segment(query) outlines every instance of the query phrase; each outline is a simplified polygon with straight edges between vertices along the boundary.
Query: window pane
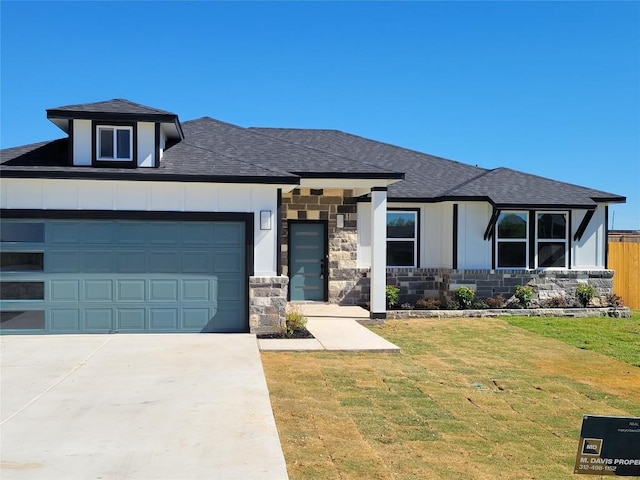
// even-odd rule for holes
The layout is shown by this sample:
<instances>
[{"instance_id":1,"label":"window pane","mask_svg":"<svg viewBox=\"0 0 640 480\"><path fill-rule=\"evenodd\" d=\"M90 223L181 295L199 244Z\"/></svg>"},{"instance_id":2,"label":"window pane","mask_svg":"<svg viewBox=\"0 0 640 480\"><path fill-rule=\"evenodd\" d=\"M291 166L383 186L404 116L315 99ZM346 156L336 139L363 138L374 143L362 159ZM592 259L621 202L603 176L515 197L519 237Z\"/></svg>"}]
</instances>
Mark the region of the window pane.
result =
<instances>
[{"instance_id":1,"label":"window pane","mask_svg":"<svg viewBox=\"0 0 640 480\"><path fill-rule=\"evenodd\" d=\"M415 266L414 263L415 241L387 241L387 266L394 267L392 266L411 267Z\"/></svg>"},{"instance_id":2,"label":"window pane","mask_svg":"<svg viewBox=\"0 0 640 480\"><path fill-rule=\"evenodd\" d=\"M43 253L4 252L0 252L0 270L5 271L43 271Z\"/></svg>"},{"instance_id":3,"label":"window pane","mask_svg":"<svg viewBox=\"0 0 640 480\"><path fill-rule=\"evenodd\" d=\"M113 133L113 129L99 129L100 139L100 147L99 154L100 158L113 158L114 156Z\"/></svg>"},{"instance_id":4,"label":"window pane","mask_svg":"<svg viewBox=\"0 0 640 480\"><path fill-rule=\"evenodd\" d=\"M40 310L34 311L4 311L0 312L0 329L44 329L45 325L45 318L44 311Z\"/></svg>"},{"instance_id":5,"label":"window pane","mask_svg":"<svg viewBox=\"0 0 640 480\"><path fill-rule=\"evenodd\" d=\"M526 267L526 242L498 242L498 267L503 268L522 268Z\"/></svg>"},{"instance_id":6,"label":"window pane","mask_svg":"<svg viewBox=\"0 0 640 480\"><path fill-rule=\"evenodd\" d=\"M527 213L501 213L498 219L498 238L526 238L527 234Z\"/></svg>"},{"instance_id":7,"label":"window pane","mask_svg":"<svg viewBox=\"0 0 640 480\"><path fill-rule=\"evenodd\" d=\"M415 236L416 213L412 212L387 212L387 238L414 238Z\"/></svg>"},{"instance_id":8,"label":"window pane","mask_svg":"<svg viewBox=\"0 0 640 480\"><path fill-rule=\"evenodd\" d=\"M566 239L566 214L538 214L538 239Z\"/></svg>"},{"instance_id":9,"label":"window pane","mask_svg":"<svg viewBox=\"0 0 640 480\"><path fill-rule=\"evenodd\" d=\"M44 300L44 282L30 282L26 281L22 282L8 282L0 282L0 299L5 300Z\"/></svg>"},{"instance_id":10,"label":"window pane","mask_svg":"<svg viewBox=\"0 0 640 480\"><path fill-rule=\"evenodd\" d=\"M130 130L126 130L117 130L117 158L122 159L127 159L131 158L130 151Z\"/></svg>"},{"instance_id":11,"label":"window pane","mask_svg":"<svg viewBox=\"0 0 640 480\"><path fill-rule=\"evenodd\" d=\"M547 267L556 267L565 268L565 242L540 242L538 245L538 266L542 268Z\"/></svg>"},{"instance_id":12,"label":"window pane","mask_svg":"<svg viewBox=\"0 0 640 480\"><path fill-rule=\"evenodd\" d=\"M26 242L39 243L44 242L44 223L30 223L8 222L9 221L0 223L0 241L5 242Z\"/></svg>"}]
</instances>

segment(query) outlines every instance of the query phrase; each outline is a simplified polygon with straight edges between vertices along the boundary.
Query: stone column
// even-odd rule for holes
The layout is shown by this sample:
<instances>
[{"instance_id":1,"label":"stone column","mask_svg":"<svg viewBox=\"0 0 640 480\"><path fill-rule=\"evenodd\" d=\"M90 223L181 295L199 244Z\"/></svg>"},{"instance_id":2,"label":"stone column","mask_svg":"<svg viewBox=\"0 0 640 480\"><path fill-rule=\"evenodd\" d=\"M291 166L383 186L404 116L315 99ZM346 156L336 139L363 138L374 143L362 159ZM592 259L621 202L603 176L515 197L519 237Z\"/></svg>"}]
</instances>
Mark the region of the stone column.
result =
<instances>
[{"instance_id":1,"label":"stone column","mask_svg":"<svg viewBox=\"0 0 640 480\"><path fill-rule=\"evenodd\" d=\"M386 281L386 223L387 201L387 187L373 187L371 194L371 270L370 295L370 317L380 319L386 318L386 297L385 293Z\"/></svg>"}]
</instances>

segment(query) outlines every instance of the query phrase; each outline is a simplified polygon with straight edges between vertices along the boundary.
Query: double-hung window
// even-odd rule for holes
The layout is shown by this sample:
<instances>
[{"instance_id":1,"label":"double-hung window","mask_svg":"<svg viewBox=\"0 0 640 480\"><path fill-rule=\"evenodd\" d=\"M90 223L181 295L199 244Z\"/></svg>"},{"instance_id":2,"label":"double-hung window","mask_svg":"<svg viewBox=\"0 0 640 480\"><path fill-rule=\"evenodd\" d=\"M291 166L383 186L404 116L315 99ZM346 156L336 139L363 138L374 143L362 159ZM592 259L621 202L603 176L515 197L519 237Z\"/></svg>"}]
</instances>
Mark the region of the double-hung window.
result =
<instances>
[{"instance_id":1,"label":"double-hung window","mask_svg":"<svg viewBox=\"0 0 640 480\"><path fill-rule=\"evenodd\" d=\"M536 262L538 268L567 268L567 247L568 243L567 212L536 212Z\"/></svg>"},{"instance_id":2,"label":"double-hung window","mask_svg":"<svg viewBox=\"0 0 640 480\"><path fill-rule=\"evenodd\" d=\"M418 259L418 211L408 210L389 210L387 213L387 267L417 267Z\"/></svg>"},{"instance_id":3,"label":"double-hung window","mask_svg":"<svg viewBox=\"0 0 640 480\"><path fill-rule=\"evenodd\" d=\"M97 135L96 156L98 161L131 161L133 157L133 127L127 126L113 126L101 125L97 127Z\"/></svg>"},{"instance_id":4,"label":"double-hung window","mask_svg":"<svg viewBox=\"0 0 640 480\"><path fill-rule=\"evenodd\" d=\"M497 234L496 238L497 268L527 268L528 252L528 212L508 211L502 211L498 218L496 228Z\"/></svg>"}]
</instances>

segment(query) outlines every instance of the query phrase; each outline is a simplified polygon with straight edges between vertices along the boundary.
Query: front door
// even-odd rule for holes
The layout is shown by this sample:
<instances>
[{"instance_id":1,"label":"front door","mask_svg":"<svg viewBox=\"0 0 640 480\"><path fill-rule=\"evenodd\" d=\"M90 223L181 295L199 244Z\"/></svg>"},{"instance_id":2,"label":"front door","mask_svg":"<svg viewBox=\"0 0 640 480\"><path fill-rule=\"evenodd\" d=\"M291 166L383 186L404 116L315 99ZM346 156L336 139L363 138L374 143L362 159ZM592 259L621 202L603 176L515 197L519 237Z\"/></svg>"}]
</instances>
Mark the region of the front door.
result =
<instances>
[{"instance_id":1,"label":"front door","mask_svg":"<svg viewBox=\"0 0 640 480\"><path fill-rule=\"evenodd\" d=\"M328 265L327 256L327 238L325 222L304 221L302 222L290 222L289 227L289 257L290 301L326 301Z\"/></svg>"}]
</instances>

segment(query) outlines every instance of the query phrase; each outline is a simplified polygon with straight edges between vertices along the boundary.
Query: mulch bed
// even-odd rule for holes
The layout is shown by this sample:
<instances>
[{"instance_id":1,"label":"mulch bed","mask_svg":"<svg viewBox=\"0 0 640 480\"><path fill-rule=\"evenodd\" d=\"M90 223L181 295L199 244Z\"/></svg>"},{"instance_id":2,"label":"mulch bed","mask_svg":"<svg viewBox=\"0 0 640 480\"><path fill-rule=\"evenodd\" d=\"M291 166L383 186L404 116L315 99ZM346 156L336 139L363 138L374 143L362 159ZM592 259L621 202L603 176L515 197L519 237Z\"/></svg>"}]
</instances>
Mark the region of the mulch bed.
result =
<instances>
[{"instance_id":1,"label":"mulch bed","mask_svg":"<svg viewBox=\"0 0 640 480\"><path fill-rule=\"evenodd\" d=\"M305 328L303 328L294 332L293 336L289 337L285 336L286 335L280 333L260 334L257 335L257 338L262 339L309 339L316 338Z\"/></svg>"}]
</instances>

